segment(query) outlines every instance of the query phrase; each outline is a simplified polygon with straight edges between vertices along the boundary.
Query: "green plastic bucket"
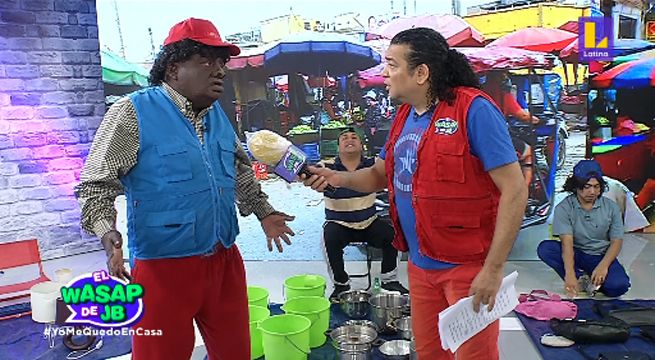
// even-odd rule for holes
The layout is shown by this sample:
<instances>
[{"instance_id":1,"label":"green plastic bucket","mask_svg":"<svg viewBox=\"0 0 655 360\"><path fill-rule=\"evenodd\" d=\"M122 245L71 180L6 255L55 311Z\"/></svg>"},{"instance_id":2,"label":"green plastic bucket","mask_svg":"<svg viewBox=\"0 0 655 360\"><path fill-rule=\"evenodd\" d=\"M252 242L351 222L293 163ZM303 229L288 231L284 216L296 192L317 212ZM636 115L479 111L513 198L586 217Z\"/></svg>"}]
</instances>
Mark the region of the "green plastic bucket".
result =
<instances>
[{"instance_id":1,"label":"green plastic bucket","mask_svg":"<svg viewBox=\"0 0 655 360\"><path fill-rule=\"evenodd\" d=\"M331 304L329 300L323 297L298 297L287 301L282 307L285 313L290 314L294 314L303 316L309 319L312 324L310 328L310 348L320 347L325 343L326 339L325 332L329 329L330 311Z\"/></svg>"},{"instance_id":2,"label":"green plastic bucket","mask_svg":"<svg viewBox=\"0 0 655 360\"><path fill-rule=\"evenodd\" d=\"M297 275L288 278L285 280L284 285L285 298L287 301L294 298L304 296L315 296L324 297L325 295L326 282L325 278L319 275Z\"/></svg>"},{"instance_id":3,"label":"green plastic bucket","mask_svg":"<svg viewBox=\"0 0 655 360\"><path fill-rule=\"evenodd\" d=\"M291 314L280 315L272 316L262 321L259 326L263 336L263 344L265 360L307 360L310 352L310 345L309 347L311 321L303 316Z\"/></svg>"},{"instance_id":4,"label":"green plastic bucket","mask_svg":"<svg viewBox=\"0 0 655 360\"><path fill-rule=\"evenodd\" d=\"M270 317L270 311L268 308L260 306L250 305L249 308L250 337L251 339L251 359L255 359L259 358L264 355L262 335L261 331L259 329L259 324L264 320Z\"/></svg>"},{"instance_id":5,"label":"green plastic bucket","mask_svg":"<svg viewBox=\"0 0 655 360\"><path fill-rule=\"evenodd\" d=\"M267 289L262 287L254 286L247 286L247 293L248 301L249 305L253 305L265 307L268 307L269 293Z\"/></svg>"}]
</instances>

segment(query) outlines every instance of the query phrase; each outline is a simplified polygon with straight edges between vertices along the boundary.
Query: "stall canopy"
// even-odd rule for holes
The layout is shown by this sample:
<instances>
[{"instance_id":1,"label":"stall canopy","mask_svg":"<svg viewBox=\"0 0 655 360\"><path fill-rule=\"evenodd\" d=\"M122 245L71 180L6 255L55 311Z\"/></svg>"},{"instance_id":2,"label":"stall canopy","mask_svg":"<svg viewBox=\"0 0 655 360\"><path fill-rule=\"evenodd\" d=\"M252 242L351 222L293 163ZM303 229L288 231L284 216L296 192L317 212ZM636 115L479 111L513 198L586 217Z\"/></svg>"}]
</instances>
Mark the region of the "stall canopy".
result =
<instances>
[{"instance_id":1,"label":"stall canopy","mask_svg":"<svg viewBox=\"0 0 655 360\"><path fill-rule=\"evenodd\" d=\"M501 37L492 42L487 46L500 46L518 48L528 50L546 52L558 52L562 50L579 36L575 33L558 29L545 28L539 27L528 28L521 29Z\"/></svg>"},{"instance_id":2,"label":"stall canopy","mask_svg":"<svg viewBox=\"0 0 655 360\"><path fill-rule=\"evenodd\" d=\"M435 30L445 37L450 46L483 46L485 40L482 34L479 32L459 16L447 14L431 15L424 15L409 17L403 17L397 18L382 26L374 30L371 30L371 34L377 35L384 38L389 39L393 38L396 34L404 30L419 27L427 27Z\"/></svg>"},{"instance_id":3,"label":"stall canopy","mask_svg":"<svg viewBox=\"0 0 655 360\"><path fill-rule=\"evenodd\" d=\"M475 72L480 73L492 70L507 70L527 68L536 68L549 69L554 66L555 56L545 53L519 49L496 46L497 47L471 48L454 48L466 56L472 67ZM382 86L384 81L382 74L384 67L384 63L377 66L358 73L360 87L364 88L376 86Z\"/></svg>"},{"instance_id":4,"label":"stall canopy","mask_svg":"<svg viewBox=\"0 0 655 360\"><path fill-rule=\"evenodd\" d=\"M602 89L606 88L625 89L635 89L649 87L655 87L655 58L644 58L644 59L626 62L616 66L598 75L591 79L590 85L595 88Z\"/></svg>"},{"instance_id":5,"label":"stall canopy","mask_svg":"<svg viewBox=\"0 0 655 360\"><path fill-rule=\"evenodd\" d=\"M101 50L101 55L102 77L104 83L122 86L138 86L143 87L148 85L148 80L149 74L147 70L138 65L130 63L113 53L105 50Z\"/></svg>"},{"instance_id":6,"label":"stall canopy","mask_svg":"<svg viewBox=\"0 0 655 360\"><path fill-rule=\"evenodd\" d=\"M642 51L637 53L616 57L612 63L614 65L616 65L627 62L632 61L650 58L655 58L655 49L651 49L651 50Z\"/></svg>"},{"instance_id":7,"label":"stall canopy","mask_svg":"<svg viewBox=\"0 0 655 360\"><path fill-rule=\"evenodd\" d=\"M264 66L268 74L273 75L301 73L307 75L323 76L327 73L333 76L345 75L377 65L381 62L380 54L365 44L358 42L355 38L336 33L304 32L293 34L277 43L264 53Z\"/></svg>"},{"instance_id":8,"label":"stall canopy","mask_svg":"<svg viewBox=\"0 0 655 360\"><path fill-rule=\"evenodd\" d=\"M615 57L627 56L647 50L655 48L655 44L644 40L634 39L618 39L614 41L612 50ZM579 59L578 48L578 42L577 39L573 41L560 52L560 59L571 62L575 62ZM620 62L624 62L640 58L638 57L623 58Z\"/></svg>"}]
</instances>

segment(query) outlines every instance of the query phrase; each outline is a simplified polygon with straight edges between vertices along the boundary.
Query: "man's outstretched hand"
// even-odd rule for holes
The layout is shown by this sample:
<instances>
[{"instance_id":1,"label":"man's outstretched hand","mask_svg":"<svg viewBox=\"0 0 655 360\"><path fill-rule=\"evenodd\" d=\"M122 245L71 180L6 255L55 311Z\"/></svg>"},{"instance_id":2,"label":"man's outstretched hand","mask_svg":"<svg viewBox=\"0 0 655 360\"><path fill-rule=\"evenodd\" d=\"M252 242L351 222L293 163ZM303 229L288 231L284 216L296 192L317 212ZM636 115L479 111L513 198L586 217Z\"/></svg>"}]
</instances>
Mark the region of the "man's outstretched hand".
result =
<instances>
[{"instance_id":1,"label":"man's outstretched hand","mask_svg":"<svg viewBox=\"0 0 655 360\"><path fill-rule=\"evenodd\" d=\"M281 212L275 212L261 219L261 225L266 236L269 251L273 251L273 242L275 243L279 252L283 252L282 240L288 245L292 245L288 235L293 236L296 234L287 226L287 221L292 221L296 218Z\"/></svg>"}]
</instances>

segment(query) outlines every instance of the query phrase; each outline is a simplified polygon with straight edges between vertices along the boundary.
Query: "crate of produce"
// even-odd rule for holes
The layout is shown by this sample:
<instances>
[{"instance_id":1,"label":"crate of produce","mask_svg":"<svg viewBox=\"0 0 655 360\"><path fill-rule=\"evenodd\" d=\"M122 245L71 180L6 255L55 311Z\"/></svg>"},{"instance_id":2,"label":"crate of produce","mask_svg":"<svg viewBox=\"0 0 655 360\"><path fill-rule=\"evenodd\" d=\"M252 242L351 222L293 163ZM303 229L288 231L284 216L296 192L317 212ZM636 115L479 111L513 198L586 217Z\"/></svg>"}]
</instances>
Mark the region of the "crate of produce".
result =
<instances>
[{"instance_id":1,"label":"crate of produce","mask_svg":"<svg viewBox=\"0 0 655 360\"><path fill-rule=\"evenodd\" d=\"M319 139L319 132L316 130L312 130L314 131L296 134L291 133L286 137L296 146L309 143L318 143Z\"/></svg>"},{"instance_id":2,"label":"crate of produce","mask_svg":"<svg viewBox=\"0 0 655 360\"><path fill-rule=\"evenodd\" d=\"M337 140L339 136L339 135L343 130L347 128L348 127L339 127L327 128L323 127L320 131L320 135L321 141Z\"/></svg>"},{"instance_id":3,"label":"crate of produce","mask_svg":"<svg viewBox=\"0 0 655 360\"><path fill-rule=\"evenodd\" d=\"M338 145L338 140L322 140L320 143L320 154L322 158L329 157L334 157L338 155L339 148Z\"/></svg>"}]
</instances>

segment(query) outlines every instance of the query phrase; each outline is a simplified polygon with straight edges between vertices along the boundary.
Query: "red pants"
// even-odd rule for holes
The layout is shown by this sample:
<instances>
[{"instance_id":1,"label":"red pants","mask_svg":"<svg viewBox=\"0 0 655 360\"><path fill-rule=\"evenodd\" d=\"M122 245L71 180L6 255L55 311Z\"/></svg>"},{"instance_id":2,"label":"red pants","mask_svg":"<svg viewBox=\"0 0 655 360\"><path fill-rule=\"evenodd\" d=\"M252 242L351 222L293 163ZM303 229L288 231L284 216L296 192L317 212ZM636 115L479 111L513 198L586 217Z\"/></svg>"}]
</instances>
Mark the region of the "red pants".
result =
<instances>
[{"instance_id":1,"label":"red pants","mask_svg":"<svg viewBox=\"0 0 655 360\"><path fill-rule=\"evenodd\" d=\"M475 264L459 265L453 268L441 270L424 270L416 266L410 261L408 267L411 303L412 328L416 343L416 348L419 359L440 360L455 359L455 355L451 352L442 349L438 329L438 313L468 295L472 281L481 269L482 264ZM463 344L458 350L456 354L458 360L499 360L498 342L499 332L499 321L496 321Z\"/></svg>"},{"instance_id":2,"label":"red pants","mask_svg":"<svg viewBox=\"0 0 655 360\"><path fill-rule=\"evenodd\" d=\"M150 359L187 360L191 357L195 340L193 325L195 319L207 349L209 360L250 360L249 316L244 265L238 249L235 245L228 249L219 246L217 252L209 256L195 256L182 258L149 260L136 260L132 271L133 281L142 285L144 289L144 314L142 320L132 327L136 329L161 330L164 336L133 336L133 346L132 359L139 360Z\"/></svg>"}]
</instances>

